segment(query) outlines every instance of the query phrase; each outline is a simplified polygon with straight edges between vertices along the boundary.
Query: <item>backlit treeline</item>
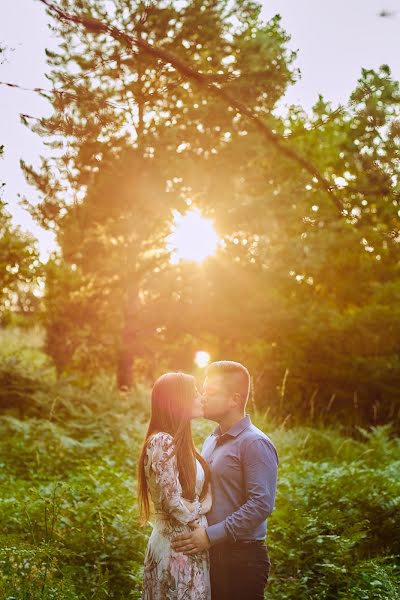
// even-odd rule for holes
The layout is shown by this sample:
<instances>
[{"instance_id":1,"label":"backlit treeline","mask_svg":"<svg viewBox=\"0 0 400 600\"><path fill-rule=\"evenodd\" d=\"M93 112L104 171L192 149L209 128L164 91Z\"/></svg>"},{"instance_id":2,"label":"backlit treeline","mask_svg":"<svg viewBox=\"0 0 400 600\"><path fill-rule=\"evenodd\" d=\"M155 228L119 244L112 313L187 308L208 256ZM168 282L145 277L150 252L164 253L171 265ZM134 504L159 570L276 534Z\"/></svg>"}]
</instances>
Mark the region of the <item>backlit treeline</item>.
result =
<instances>
[{"instance_id":1,"label":"backlit treeline","mask_svg":"<svg viewBox=\"0 0 400 600\"><path fill-rule=\"evenodd\" d=\"M85 13L179 57L235 98L285 140L286 145L338 188L332 196L308 170L267 140L255 122L159 59L110 36L52 16L60 41L59 51L48 53L53 115L30 126L52 144L52 152L38 171L23 164L28 179L40 191L41 203L30 209L43 226L56 230L61 252L46 265L46 289L40 312L47 330L47 348L60 373L74 371L90 377L103 370L115 373L120 389L170 368L192 370L195 351L206 348L213 358L228 357L244 361L254 374L255 404L293 422L347 420L350 424L377 423L398 419L397 397L400 386L399 172L399 86L385 65L376 71L364 69L347 106L339 111L320 96L309 116L298 106L289 107L284 116L272 111L297 76L288 36L277 17L265 24L260 20L260 9L251 2L202 2L145 4L128 0L116 0L113 5L99 1L85 2ZM172 209L183 211L191 204L213 219L225 245L201 266L183 262L172 266L165 243L172 221ZM67 0L59 3L61 9L78 15L80 6Z\"/></svg>"}]
</instances>

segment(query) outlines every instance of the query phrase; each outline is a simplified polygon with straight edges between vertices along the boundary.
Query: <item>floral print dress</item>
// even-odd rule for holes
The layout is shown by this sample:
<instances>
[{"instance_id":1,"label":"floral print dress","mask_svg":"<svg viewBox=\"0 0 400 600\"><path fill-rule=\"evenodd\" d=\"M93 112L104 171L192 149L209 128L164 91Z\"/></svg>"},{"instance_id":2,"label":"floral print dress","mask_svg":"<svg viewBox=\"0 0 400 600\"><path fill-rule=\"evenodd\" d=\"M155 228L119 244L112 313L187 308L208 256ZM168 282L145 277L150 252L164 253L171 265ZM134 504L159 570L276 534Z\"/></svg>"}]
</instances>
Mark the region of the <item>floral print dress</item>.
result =
<instances>
[{"instance_id":1,"label":"floral print dress","mask_svg":"<svg viewBox=\"0 0 400 600\"><path fill-rule=\"evenodd\" d=\"M150 493L155 509L153 529L148 542L145 558L142 596L142 600L211 600L211 594L209 572L209 559L208 550L192 555L187 555L174 551L171 546L172 539L178 534L192 531L188 523L195 520L202 526L208 526L205 514L211 507L211 493L201 503L199 499L204 481L204 472L200 462L196 460L197 474L196 478L195 499L192 503L182 497L182 488L179 480L176 455L163 462L171 452L172 435L164 432L159 432L151 437L147 444L145 459L145 471Z\"/></svg>"}]
</instances>

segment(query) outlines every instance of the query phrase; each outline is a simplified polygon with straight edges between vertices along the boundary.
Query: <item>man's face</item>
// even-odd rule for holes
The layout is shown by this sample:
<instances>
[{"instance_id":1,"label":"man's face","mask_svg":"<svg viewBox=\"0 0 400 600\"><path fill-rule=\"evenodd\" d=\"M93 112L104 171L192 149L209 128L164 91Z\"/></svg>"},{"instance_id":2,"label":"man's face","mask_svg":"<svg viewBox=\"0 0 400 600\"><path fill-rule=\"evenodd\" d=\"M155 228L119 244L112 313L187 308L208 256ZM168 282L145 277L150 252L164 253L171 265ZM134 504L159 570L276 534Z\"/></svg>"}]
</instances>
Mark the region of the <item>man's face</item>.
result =
<instances>
[{"instance_id":1,"label":"man's face","mask_svg":"<svg viewBox=\"0 0 400 600\"><path fill-rule=\"evenodd\" d=\"M213 375L215 376L206 377L203 384L203 397L204 417L208 419L217 421L228 413L232 406L232 395L228 392L226 384L221 376Z\"/></svg>"}]
</instances>

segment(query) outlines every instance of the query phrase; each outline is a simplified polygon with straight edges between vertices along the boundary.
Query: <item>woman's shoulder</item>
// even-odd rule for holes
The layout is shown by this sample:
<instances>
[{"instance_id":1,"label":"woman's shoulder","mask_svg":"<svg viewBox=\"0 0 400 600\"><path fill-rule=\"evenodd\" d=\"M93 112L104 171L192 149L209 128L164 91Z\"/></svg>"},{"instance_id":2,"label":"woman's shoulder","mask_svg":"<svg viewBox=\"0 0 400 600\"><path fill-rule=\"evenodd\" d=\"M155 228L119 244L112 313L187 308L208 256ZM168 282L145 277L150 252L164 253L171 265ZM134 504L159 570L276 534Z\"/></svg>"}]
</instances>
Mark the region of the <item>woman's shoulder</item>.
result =
<instances>
[{"instance_id":1,"label":"woman's shoulder","mask_svg":"<svg viewBox=\"0 0 400 600\"><path fill-rule=\"evenodd\" d=\"M161 448L164 450L168 450L173 443L173 437L170 433L163 431L159 431L150 435L147 441L147 447L150 449L156 447Z\"/></svg>"}]
</instances>

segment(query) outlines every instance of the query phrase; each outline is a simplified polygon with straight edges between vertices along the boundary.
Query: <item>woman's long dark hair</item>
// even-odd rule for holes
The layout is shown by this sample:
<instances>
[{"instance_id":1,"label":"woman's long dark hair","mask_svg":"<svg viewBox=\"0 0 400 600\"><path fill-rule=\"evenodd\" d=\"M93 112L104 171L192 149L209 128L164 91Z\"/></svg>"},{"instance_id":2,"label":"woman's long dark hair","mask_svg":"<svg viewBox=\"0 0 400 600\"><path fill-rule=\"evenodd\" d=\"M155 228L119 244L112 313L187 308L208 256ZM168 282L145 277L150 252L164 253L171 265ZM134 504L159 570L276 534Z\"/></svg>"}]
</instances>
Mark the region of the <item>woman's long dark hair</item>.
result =
<instances>
[{"instance_id":1,"label":"woman's long dark hair","mask_svg":"<svg viewBox=\"0 0 400 600\"><path fill-rule=\"evenodd\" d=\"M159 432L167 432L173 436L173 442L171 448L170 456L176 455L179 477L184 498L193 501L195 496L196 470L196 457L204 468L205 480L200 497L201 501L206 495L210 479L208 464L195 448L192 436L191 423L191 413L196 391L195 379L190 375L179 372L174 372L165 374L158 378L153 387L151 398L151 417L140 455L138 466L138 503L142 523L147 523L150 514L149 493L144 464L148 439L153 434Z\"/></svg>"}]
</instances>

